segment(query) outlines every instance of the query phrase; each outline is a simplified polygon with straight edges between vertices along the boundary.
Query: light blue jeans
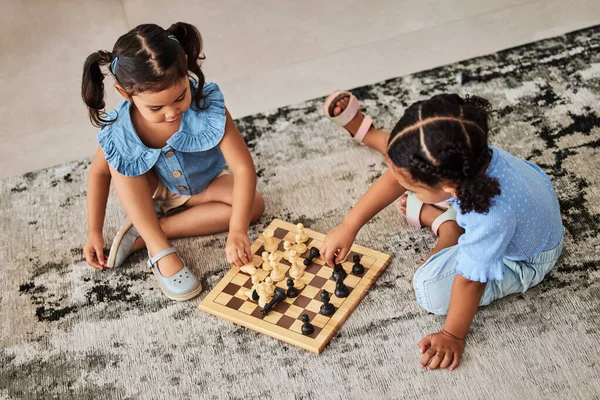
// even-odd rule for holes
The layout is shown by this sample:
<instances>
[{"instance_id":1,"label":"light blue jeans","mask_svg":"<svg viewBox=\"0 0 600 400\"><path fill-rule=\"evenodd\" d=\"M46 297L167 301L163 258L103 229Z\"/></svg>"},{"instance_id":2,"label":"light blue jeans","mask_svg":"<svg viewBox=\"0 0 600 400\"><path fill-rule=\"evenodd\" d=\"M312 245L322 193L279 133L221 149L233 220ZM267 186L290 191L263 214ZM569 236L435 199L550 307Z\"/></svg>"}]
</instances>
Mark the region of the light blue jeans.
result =
<instances>
[{"instance_id":1,"label":"light blue jeans","mask_svg":"<svg viewBox=\"0 0 600 400\"><path fill-rule=\"evenodd\" d=\"M423 266L419 267L415 273L413 283L417 301L428 312L438 315L446 315L449 307L452 285L457 273L455 269L458 246L453 246L442 250L431 257ZM546 251L528 260L518 261L503 259L507 269L502 280L488 281L479 306L485 306L496 300L511 294L524 292L542 281L555 265L562 251L564 244L564 238L556 248Z\"/></svg>"}]
</instances>

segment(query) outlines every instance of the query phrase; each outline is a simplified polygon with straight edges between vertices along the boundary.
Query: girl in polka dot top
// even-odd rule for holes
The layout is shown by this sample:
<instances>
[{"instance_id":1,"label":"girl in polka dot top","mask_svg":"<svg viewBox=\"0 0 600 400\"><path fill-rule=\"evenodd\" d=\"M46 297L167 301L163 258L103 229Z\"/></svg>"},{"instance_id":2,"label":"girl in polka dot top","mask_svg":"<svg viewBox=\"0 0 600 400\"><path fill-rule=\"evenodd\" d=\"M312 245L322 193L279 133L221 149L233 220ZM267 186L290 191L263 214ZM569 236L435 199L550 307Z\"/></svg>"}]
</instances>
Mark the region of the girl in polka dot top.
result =
<instances>
[{"instance_id":1,"label":"girl in polka dot top","mask_svg":"<svg viewBox=\"0 0 600 400\"><path fill-rule=\"evenodd\" d=\"M341 223L327 235L321 252L330 265L341 261L347 254L360 228L380 211L400 197L401 208L411 225L431 227L438 240L425 262L415 272L413 283L417 301L427 312L447 316L442 329L423 338L418 345L423 356L421 363L431 369L444 368L454 369L458 365L466 336L478 308L510 294L524 292L541 281L554 266L562 250L564 232L557 198L550 179L539 167L488 144L488 122L489 102L479 97L462 98L455 94L439 95L410 105L390 134L371 127L371 119L361 113L355 97L348 92L337 92L326 101L324 110L327 116L344 127L353 136L386 156L388 170L371 186Z\"/></svg>"}]
</instances>

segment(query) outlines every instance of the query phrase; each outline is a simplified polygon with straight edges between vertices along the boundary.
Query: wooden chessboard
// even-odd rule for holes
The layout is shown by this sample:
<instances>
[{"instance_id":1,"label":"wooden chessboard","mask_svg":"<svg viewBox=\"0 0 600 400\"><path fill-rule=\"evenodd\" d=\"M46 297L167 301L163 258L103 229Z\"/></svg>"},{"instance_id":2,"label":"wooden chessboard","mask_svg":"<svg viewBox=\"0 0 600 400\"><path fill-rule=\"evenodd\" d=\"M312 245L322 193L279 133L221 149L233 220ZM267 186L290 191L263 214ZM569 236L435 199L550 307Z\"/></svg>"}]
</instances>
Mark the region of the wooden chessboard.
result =
<instances>
[{"instance_id":1,"label":"wooden chessboard","mask_svg":"<svg viewBox=\"0 0 600 400\"><path fill-rule=\"evenodd\" d=\"M321 258L314 259L301 278L306 285L295 298L288 298L277 304L264 318L256 301L239 297L237 293L241 287L252 288L251 277L234 266L219 282L200 304L199 309L211 314L310 351L319 354L390 262L391 256L354 244L351 249L346 261L342 264L348 275L344 282L351 291L347 298L339 298L335 296L335 282L332 278L333 268L329 267ZM276 252L279 264L286 273L286 278L275 285L286 290L287 271L292 265L283 258L283 242L287 240L293 243L296 233L296 225L276 219L267 227L275 232L274 240L278 245ZM253 263L257 270L256 274L262 280L270 273L261 269L265 238L262 234L251 247L253 256ZM331 294L331 303L335 305L337 311L329 317L318 313L321 305L320 293L323 288ZM299 257L302 263L312 246L320 248L326 235L304 228L309 237L307 243L307 251ZM353 255L359 254L366 271L360 276L356 276L351 273ZM301 335L301 315L306 313L315 329L312 335Z\"/></svg>"}]
</instances>

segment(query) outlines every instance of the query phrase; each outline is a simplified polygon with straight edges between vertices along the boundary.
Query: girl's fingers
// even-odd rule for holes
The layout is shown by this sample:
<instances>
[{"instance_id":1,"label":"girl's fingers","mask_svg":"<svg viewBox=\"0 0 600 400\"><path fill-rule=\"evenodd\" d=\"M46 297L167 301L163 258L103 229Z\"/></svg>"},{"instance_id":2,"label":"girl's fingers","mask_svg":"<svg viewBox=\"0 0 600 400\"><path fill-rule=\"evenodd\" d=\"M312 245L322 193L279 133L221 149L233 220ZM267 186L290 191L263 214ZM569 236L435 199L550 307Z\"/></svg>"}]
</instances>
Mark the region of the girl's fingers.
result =
<instances>
[{"instance_id":1,"label":"girl's fingers","mask_svg":"<svg viewBox=\"0 0 600 400\"><path fill-rule=\"evenodd\" d=\"M445 369L446 368L451 364L453 357L452 358L452 353L446 353L443 360L440 364L439 366L441 369Z\"/></svg>"},{"instance_id":2,"label":"girl's fingers","mask_svg":"<svg viewBox=\"0 0 600 400\"><path fill-rule=\"evenodd\" d=\"M431 340L430 335L428 335L419 342L418 345L419 348L421 353L423 353L429 348L431 344Z\"/></svg>"},{"instance_id":3,"label":"girl's fingers","mask_svg":"<svg viewBox=\"0 0 600 400\"><path fill-rule=\"evenodd\" d=\"M102 247L95 249L98 261L98 262L101 266L105 266L106 264L104 255Z\"/></svg>"},{"instance_id":4,"label":"girl's fingers","mask_svg":"<svg viewBox=\"0 0 600 400\"><path fill-rule=\"evenodd\" d=\"M439 366L443 359L445 355L443 352L437 352L432 358L428 366L428 369L431 370L435 369Z\"/></svg>"},{"instance_id":5,"label":"girl's fingers","mask_svg":"<svg viewBox=\"0 0 600 400\"><path fill-rule=\"evenodd\" d=\"M342 249L338 251L337 256L335 260L336 263L340 263L344 260L348 253L348 249L346 248L342 248Z\"/></svg>"},{"instance_id":6,"label":"girl's fingers","mask_svg":"<svg viewBox=\"0 0 600 400\"><path fill-rule=\"evenodd\" d=\"M426 367L430 361L432 357L436 354L436 350L435 350L430 347L424 354L421 361L421 365L424 367Z\"/></svg>"},{"instance_id":7,"label":"girl's fingers","mask_svg":"<svg viewBox=\"0 0 600 400\"><path fill-rule=\"evenodd\" d=\"M252 251L249 243L247 243L246 242L244 251L247 256L247 263L250 263L252 260Z\"/></svg>"},{"instance_id":8,"label":"girl's fingers","mask_svg":"<svg viewBox=\"0 0 600 400\"><path fill-rule=\"evenodd\" d=\"M460 358L460 352L455 352L453 356L453 361L449 368L450 371L454 370L459 364Z\"/></svg>"},{"instance_id":9,"label":"girl's fingers","mask_svg":"<svg viewBox=\"0 0 600 400\"><path fill-rule=\"evenodd\" d=\"M96 262L96 260L93 250L92 252L88 252L85 256L86 256L86 261L88 264L90 266L96 269L102 270L103 268L101 265Z\"/></svg>"},{"instance_id":10,"label":"girl's fingers","mask_svg":"<svg viewBox=\"0 0 600 400\"><path fill-rule=\"evenodd\" d=\"M243 247L239 247L237 251L238 258L242 264L243 265L248 264L248 258Z\"/></svg>"}]
</instances>

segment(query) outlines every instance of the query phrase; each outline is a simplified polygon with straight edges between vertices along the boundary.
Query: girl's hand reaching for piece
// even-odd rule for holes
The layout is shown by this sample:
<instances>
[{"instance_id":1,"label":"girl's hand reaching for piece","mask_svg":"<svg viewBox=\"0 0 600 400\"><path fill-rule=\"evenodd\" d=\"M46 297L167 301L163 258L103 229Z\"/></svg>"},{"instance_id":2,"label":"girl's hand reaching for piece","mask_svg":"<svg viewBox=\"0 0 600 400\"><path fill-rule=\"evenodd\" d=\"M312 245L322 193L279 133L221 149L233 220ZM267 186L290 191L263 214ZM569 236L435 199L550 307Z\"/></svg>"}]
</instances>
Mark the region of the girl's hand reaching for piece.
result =
<instances>
[{"instance_id":1,"label":"girl's hand reaching for piece","mask_svg":"<svg viewBox=\"0 0 600 400\"><path fill-rule=\"evenodd\" d=\"M440 332L426 336L418 343L419 349L423 356L421 361L421 365L431 370L438 368L444 369L447 368L451 371L455 369L459 363L461 354L464 347L464 340L442 330Z\"/></svg>"},{"instance_id":2,"label":"girl's hand reaching for piece","mask_svg":"<svg viewBox=\"0 0 600 400\"><path fill-rule=\"evenodd\" d=\"M357 231L346 224L342 223L328 233L320 250L321 257L331 266L342 261L347 255L356 237Z\"/></svg>"},{"instance_id":3,"label":"girl's hand reaching for piece","mask_svg":"<svg viewBox=\"0 0 600 400\"><path fill-rule=\"evenodd\" d=\"M90 266L95 268L101 270L106 267L106 260L104 256L103 246L104 244L102 234L94 233L89 233L86 242L84 245L83 252L87 262Z\"/></svg>"},{"instance_id":4,"label":"girl's hand reaching for piece","mask_svg":"<svg viewBox=\"0 0 600 400\"><path fill-rule=\"evenodd\" d=\"M227 241L225 252L226 250L227 261L234 264L239 267L249 263L251 259L251 254L250 241L247 233L242 231L236 232L230 231Z\"/></svg>"}]
</instances>

